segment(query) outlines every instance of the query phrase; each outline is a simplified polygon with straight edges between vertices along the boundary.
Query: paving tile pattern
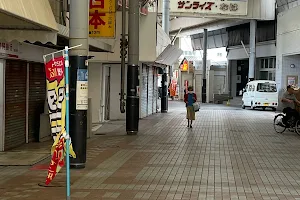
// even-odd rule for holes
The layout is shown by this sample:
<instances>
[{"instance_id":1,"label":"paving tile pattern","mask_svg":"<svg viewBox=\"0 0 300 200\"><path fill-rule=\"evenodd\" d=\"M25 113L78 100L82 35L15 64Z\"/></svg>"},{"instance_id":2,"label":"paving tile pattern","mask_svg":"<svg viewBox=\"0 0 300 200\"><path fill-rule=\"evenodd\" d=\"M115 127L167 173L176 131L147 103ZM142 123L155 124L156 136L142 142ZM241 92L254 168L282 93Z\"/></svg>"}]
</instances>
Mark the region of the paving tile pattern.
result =
<instances>
[{"instance_id":1,"label":"paving tile pattern","mask_svg":"<svg viewBox=\"0 0 300 200\"><path fill-rule=\"evenodd\" d=\"M94 136L89 142L86 168L81 170L72 170L72 199L113 199L186 200L190 199L211 200L275 199L284 200L300 199L300 137L291 132L276 135L272 124L275 113L271 112L245 110L217 105L204 106L198 114L192 130L186 127L185 110L182 103L172 102L169 113L154 115L140 121L140 133L136 136L125 136L124 127L120 128L118 133ZM65 199L65 169L56 177L51 187L39 186L45 181L46 170L30 170L25 167L7 167L0 169L0 175L10 177L0 181L0 200L31 199Z\"/></svg>"}]
</instances>

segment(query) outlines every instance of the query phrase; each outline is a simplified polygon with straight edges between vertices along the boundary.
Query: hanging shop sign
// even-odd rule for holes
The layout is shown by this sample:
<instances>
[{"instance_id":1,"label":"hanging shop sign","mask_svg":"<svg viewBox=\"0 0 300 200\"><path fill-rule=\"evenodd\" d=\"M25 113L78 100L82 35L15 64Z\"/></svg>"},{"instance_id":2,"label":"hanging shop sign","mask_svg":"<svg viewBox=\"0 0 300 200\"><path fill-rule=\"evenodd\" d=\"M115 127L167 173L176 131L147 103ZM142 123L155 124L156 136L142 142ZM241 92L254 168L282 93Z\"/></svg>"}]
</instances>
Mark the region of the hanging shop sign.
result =
<instances>
[{"instance_id":1,"label":"hanging shop sign","mask_svg":"<svg viewBox=\"0 0 300 200\"><path fill-rule=\"evenodd\" d=\"M189 70L189 63L185 58L180 67L181 71L183 71L184 72Z\"/></svg>"},{"instance_id":2,"label":"hanging shop sign","mask_svg":"<svg viewBox=\"0 0 300 200\"><path fill-rule=\"evenodd\" d=\"M113 38L115 37L116 15L116 1L114 0L90 0L89 9L89 37Z\"/></svg>"},{"instance_id":3,"label":"hanging shop sign","mask_svg":"<svg viewBox=\"0 0 300 200\"><path fill-rule=\"evenodd\" d=\"M76 109L79 110L88 110L88 70L86 69L78 69L77 72L77 80L76 97Z\"/></svg>"},{"instance_id":4,"label":"hanging shop sign","mask_svg":"<svg viewBox=\"0 0 300 200\"><path fill-rule=\"evenodd\" d=\"M222 15L247 15L248 5L248 0L223 0L197 1L188 1L176 0L174 1L170 1L170 12L187 13L198 13L203 14Z\"/></svg>"},{"instance_id":5,"label":"hanging shop sign","mask_svg":"<svg viewBox=\"0 0 300 200\"><path fill-rule=\"evenodd\" d=\"M18 58L19 56L19 42L15 41L11 41L13 42L0 42L0 56L5 58L7 57Z\"/></svg>"}]
</instances>

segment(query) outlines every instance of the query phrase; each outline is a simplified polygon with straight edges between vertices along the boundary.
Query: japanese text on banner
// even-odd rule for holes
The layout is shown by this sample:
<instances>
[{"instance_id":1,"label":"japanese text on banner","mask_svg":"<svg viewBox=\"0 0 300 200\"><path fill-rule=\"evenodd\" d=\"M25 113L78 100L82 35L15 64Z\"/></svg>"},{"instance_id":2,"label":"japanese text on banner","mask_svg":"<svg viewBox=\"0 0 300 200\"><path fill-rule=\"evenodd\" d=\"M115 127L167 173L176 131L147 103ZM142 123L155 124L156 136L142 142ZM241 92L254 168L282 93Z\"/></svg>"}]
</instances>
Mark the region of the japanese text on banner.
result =
<instances>
[{"instance_id":1,"label":"japanese text on banner","mask_svg":"<svg viewBox=\"0 0 300 200\"><path fill-rule=\"evenodd\" d=\"M115 24L116 1L114 0L90 0L89 19L89 36L91 37L95 37L114 38L115 36Z\"/></svg>"},{"instance_id":2,"label":"japanese text on banner","mask_svg":"<svg viewBox=\"0 0 300 200\"><path fill-rule=\"evenodd\" d=\"M46 181L46 184L49 184L64 164L64 159L66 144L64 138L65 133L66 118L65 120L66 114L65 85L64 66L64 59L61 55L61 57L51 59L50 61L45 64L47 92L47 101L49 113L51 132L54 139L54 143L51 149L52 159L49 167L48 174ZM71 142L70 143L70 154L74 159L76 156L73 150Z\"/></svg>"}]
</instances>

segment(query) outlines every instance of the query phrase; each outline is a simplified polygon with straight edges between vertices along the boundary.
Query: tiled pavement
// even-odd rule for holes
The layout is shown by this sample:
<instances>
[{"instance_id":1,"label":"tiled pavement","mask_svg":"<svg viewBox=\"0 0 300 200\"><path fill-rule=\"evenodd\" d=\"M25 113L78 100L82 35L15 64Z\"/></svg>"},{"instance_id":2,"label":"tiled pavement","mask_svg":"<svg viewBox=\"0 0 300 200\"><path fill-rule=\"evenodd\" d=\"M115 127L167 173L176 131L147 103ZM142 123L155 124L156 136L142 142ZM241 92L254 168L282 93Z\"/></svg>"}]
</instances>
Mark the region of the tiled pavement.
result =
<instances>
[{"instance_id":1,"label":"tiled pavement","mask_svg":"<svg viewBox=\"0 0 300 200\"><path fill-rule=\"evenodd\" d=\"M105 135L94 136L88 143L88 157L86 168L82 170L72 170L72 198L77 200L86 199L124 199L155 199L159 200L166 199L182 200L195 199L225 199L280 199L300 199L300 137L293 133L275 134L272 123L275 114L271 112L244 110L223 106L210 105L204 106L197 115L197 119L192 130L186 127L185 110L182 103L172 102L170 106L170 112L166 114L157 114L140 121L140 131L138 136L126 136L121 128ZM45 181L46 170L34 170L24 167L2 167L0 171L0 200L31 199L47 200L56 199L65 199L65 190L64 186L65 172L63 171L56 177L51 187L38 186Z\"/></svg>"}]
</instances>

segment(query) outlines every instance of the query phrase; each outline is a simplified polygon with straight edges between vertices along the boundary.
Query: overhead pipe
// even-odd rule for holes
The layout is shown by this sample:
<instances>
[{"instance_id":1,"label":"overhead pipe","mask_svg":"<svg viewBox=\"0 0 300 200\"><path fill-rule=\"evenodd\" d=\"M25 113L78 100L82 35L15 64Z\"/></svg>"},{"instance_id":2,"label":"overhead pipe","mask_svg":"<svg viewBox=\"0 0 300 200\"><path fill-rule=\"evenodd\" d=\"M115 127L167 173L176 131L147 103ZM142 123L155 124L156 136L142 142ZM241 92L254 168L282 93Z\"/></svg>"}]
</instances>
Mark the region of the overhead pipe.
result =
<instances>
[{"instance_id":1,"label":"overhead pipe","mask_svg":"<svg viewBox=\"0 0 300 200\"><path fill-rule=\"evenodd\" d=\"M62 3L62 9L63 7L62 11L63 23L66 27L67 23L67 13L69 9L68 8L68 0L63 0Z\"/></svg>"},{"instance_id":2,"label":"overhead pipe","mask_svg":"<svg viewBox=\"0 0 300 200\"><path fill-rule=\"evenodd\" d=\"M168 36L169 36L169 32L170 20L170 9L169 11L170 4L170 0L163 0L163 8L162 19L162 23L163 29Z\"/></svg>"},{"instance_id":3,"label":"overhead pipe","mask_svg":"<svg viewBox=\"0 0 300 200\"><path fill-rule=\"evenodd\" d=\"M121 39L121 43L120 48L121 46L121 77L120 102L120 111L121 113L125 113L125 77L125 72L126 56L125 52L127 47L126 32L126 0L122 0L122 30Z\"/></svg>"}]
</instances>

